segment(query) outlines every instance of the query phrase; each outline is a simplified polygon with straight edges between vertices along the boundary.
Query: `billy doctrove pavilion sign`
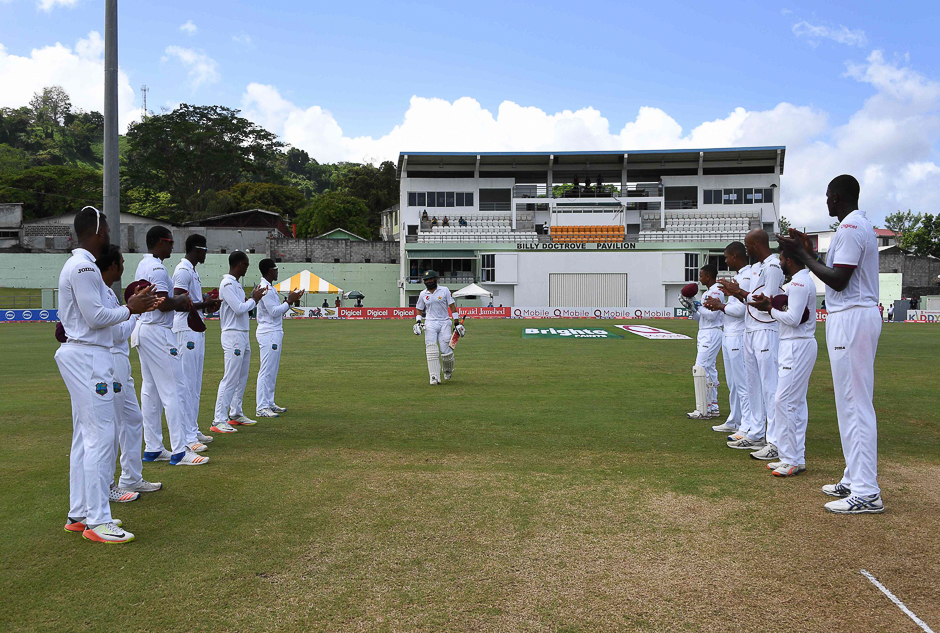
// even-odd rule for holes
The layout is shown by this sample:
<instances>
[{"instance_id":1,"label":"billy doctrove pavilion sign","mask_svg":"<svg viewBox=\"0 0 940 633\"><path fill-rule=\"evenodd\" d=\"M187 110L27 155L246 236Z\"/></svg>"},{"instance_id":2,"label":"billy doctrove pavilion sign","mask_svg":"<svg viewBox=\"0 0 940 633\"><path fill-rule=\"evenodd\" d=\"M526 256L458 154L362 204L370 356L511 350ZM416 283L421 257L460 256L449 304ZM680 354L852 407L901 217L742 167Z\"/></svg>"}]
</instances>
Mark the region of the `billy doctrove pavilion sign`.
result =
<instances>
[{"instance_id":1,"label":"billy doctrove pavilion sign","mask_svg":"<svg viewBox=\"0 0 940 633\"><path fill-rule=\"evenodd\" d=\"M612 333L605 329L599 328L586 328L582 329L564 328L560 329L552 328L523 328L523 338L569 338L592 339L619 339L623 338L622 336Z\"/></svg>"}]
</instances>

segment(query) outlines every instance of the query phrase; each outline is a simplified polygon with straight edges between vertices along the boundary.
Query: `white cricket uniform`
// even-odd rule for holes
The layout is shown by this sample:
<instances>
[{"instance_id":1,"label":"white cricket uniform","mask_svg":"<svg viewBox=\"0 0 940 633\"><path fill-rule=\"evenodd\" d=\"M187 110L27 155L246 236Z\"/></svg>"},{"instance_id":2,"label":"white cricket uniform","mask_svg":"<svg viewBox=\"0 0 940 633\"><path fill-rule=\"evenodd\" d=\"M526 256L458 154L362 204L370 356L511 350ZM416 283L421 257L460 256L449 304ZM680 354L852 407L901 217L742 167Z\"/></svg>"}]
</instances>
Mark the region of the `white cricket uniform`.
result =
<instances>
[{"instance_id":1,"label":"white cricket uniform","mask_svg":"<svg viewBox=\"0 0 940 633\"><path fill-rule=\"evenodd\" d=\"M256 337L260 353L260 366L256 386L256 408L259 410L273 407L275 403L275 391L283 340L283 317L290 308L289 304L281 301L277 291L266 279L262 278L258 286L270 288L258 304Z\"/></svg>"},{"instance_id":2,"label":"white cricket uniform","mask_svg":"<svg viewBox=\"0 0 940 633\"><path fill-rule=\"evenodd\" d=\"M879 263L877 243L873 227L864 212L856 209L841 222L827 252L827 265L831 267L854 267L855 271L843 291L839 292L827 286L825 290L827 311L826 339L830 361L840 433L846 465L842 483L850 488L853 494L862 495L880 494L877 478L877 421L873 401L875 357L882 324L877 306L879 291Z\"/></svg>"},{"instance_id":3,"label":"white cricket uniform","mask_svg":"<svg viewBox=\"0 0 940 633\"><path fill-rule=\"evenodd\" d=\"M195 332L188 325L189 312L174 312L172 331L176 339L186 380L186 390L184 395L187 429L187 443L195 442L198 432L198 420L204 369L205 347L205 332ZM194 264L184 257L175 269L173 277L173 287L187 291L195 304L203 300L201 281ZM196 312L202 318L201 310Z\"/></svg>"},{"instance_id":4,"label":"white cricket uniform","mask_svg":"<svg viewBox=\"0 0 940 633\"><path fill-rule=\"evenodd\" d=\"M113 479L114 440L116 429L113 395L114 369L112 351L113 338L110 327L129 319L130 311L125 307L112 307L94 257L88 250L77 248L64 266L59 277L59 317L68 340L55 352L55 360L70 395L72 411L73 433L70 456L69 491L69 516L75 518L85 517L86 525L91 527L110 522L109 489Z\"/></svg>"},{"instance_id":5,"label":"white cricket uniform","mask_svg":"<svg viewBox=\"0 0 940 633\"><path fill-rule=\"evenodd\" d=\"M241 284L232 274L224 274L220 285L219 293L222 303L220 311L221 331L221 343L224 354L224 374L218 389L214 418L215 423L225 422L243 415L243 399L249 373L251 350L249 335L249 312L257 305L253 298L247 298Z\"/></svg>"},{"instance_id":6,"label":"white cricket uniform","mask_svg":"<svg viewBox=\"0 0 940 633\"><path fill-rule=\"evenodd\" d=\"M787 311L772 309L770 314L779 323L778 377L775 404L775 423L778 441L777 447L780 461L792 465L805 465L805 445L808 417L807 394L810 379L817 356L817 343L815 338L816 320L815 316L816 296L815 285L807 269L802 269L795 274L784 289L788 297ZM809 319L804 323L800 323L805 310L809 310Z\"/></svg>"},{"instance_id":7,"label":"white cricket uniform","mask_svg":"<svg viewBox=\"0 0 940 633\"><path fill-rule=\"evenodd\" d=\"M438 286L432 293L426 289L420 293L416 306L417 310L425 310L425 328L426 346L437 342L441 351L450 350L449 344L452 334L452 323L449 311L449 306L455 303L450 291L446 286Z\"/></svg>"},{"instance_id":8,"label":"white cricket uniform","mask_svg":"<svg viewBox=\"0 0 940 633\"><path fill-rule=\"evenodd\" d=\"M743 420L750 418L750 410L747 387L747 378L745 366L745 326L744 321L746 305L734 296L729 297L724 310L722 348L722 354L726 380L729 390L729 415L725 424L736 429L742 428ZM749 265L740 269L733 278L742 288L749 289L751 267Z\"/></svg>"},{"instance_id":9,"label":"white cricket uniform","mask_svg":"<svg viewBox=\"0 0 940 633\"><path fill-rule=\"evenodd\" d=\"M778 367L778 324L767 313L763 313L750 306L746 306L745 323L745 361L749 398L750 418L747 430L748 439L755 441L766 439L768 443L777 444L774 422L775 414L774 410ZM748 303L756 295L761 294L770 297L781 293L784 277L778 257L772 254L760 263L752 265Z\"/></svg>"},{"instance_id":10,"label":"white cricket uniform","mask_svg":"<svg viewBox=\"0 0 940 633\"><path fill-rule=\"evenodd\" d=\"M120 487L132 486L140 483L142 479L143 420L135 389L130 361L128 340L138 320L138 315L133 315L127 320L111 327L113 342L111 352L114 365L113 398L116 423L116 432L114 454L120 449L120 460L121 474L118 483ZM109 306L113 308L120 307L120 303L113 291L108 287ZM113 477L113 456L106 465L106 476Z\"/></svg>"},{"instance_id":11,"label":"white cricket uniform","mask_svg":"<svg viewBox=\"0 0 940 633\"><path fill-rule=\"evenodd\" d=\"M695 364L705 369L707 381L707 407L709 413L717 413L719 409L718 402L718 387L717 356L722 346L723 313L719 311L713 311L700 305L692 314L692 318L698 322L697 353ZM710 297L723 301L724 297L717 283L710 286L703 295L702 301Z\"/></svg>"},{"instance_id":12,"label":"white cricket uniform","mask_svg":"<svg viewBox=\"0 0 940 633\"><path fill-rule=\"evenodd\" d=\"M189 391L177 342L172 330L174 315L172 311L162 312L158 309L141 315L137 329L137 348L141 365L142 382L141 397L141 407L144 424L145 452L158 452L164 450L162 428L162 415L165 410L172 455L184 452L187 444L196 439L189 434L185 396ZM137 268L135 279L148 281L156 287L156 293L166 292L168 297L173 297L172 282L162 261L148 253L142 259Z\"/></svg>"}]
</instances>

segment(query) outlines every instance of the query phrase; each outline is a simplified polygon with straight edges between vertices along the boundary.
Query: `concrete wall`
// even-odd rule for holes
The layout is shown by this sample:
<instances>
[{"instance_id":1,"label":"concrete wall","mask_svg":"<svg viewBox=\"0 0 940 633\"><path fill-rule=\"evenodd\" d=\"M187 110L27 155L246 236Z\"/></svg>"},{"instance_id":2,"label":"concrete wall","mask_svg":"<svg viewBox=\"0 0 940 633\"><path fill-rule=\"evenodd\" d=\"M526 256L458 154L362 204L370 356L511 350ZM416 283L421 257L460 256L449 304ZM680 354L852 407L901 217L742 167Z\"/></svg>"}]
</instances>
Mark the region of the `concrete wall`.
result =
<instances>
[{"instance_id":1,"label":"concrete wall","mask_svg":"<svg viewBox=\"0 0 940 633\"><path fill-rule=\"evenodd\" d=\"M278 265L281 280L307 269L346 291L359 290L365 295L364 305L374 307L397 307L399 299L397 284L399 266L386 264L314 263L289 263L283 262ZM68 258L69 254L10 254L0 253L0 287L17 288L57 288L60 270ZM228 255L208 254L206 263L197 267L205 289L217 287L222 277L228 270ZM124 284L130 283L142 254L125 254ZM244 283L246 287L254 285L261 278L257 266L264 254L250 255L251 267ZM182 259L182 255L174 255L165 262L171 275L177 263ZM310 305L318 305L323 300L311 296Z\"/></svg>"},{"instance_id":2,"label":"concrete wall","mask_svg":"<svg viewBox=\"0 0 940 633\"><path fill-rule=\"evenodd\" d=\"M272 257L284 262L319 262L330 263L397 264L400 255L398 242L376 241L360 241L337 239L292 238L277 238L271 240L270 251Z\"/></svg>"},{"instance_id":3,"label":"concrete wall","mask_svg":"<svg viewBox=\"0 0 940 633\"><path fill-rule=\"evenodd\" d=\"M940 273L940 259L923 256L916 256L905 252L898 248L880 251L879 264L879 273L901 273L903 277L903 287L917 287L930 286L935 284Z\"/></svg>"}]
</instances>

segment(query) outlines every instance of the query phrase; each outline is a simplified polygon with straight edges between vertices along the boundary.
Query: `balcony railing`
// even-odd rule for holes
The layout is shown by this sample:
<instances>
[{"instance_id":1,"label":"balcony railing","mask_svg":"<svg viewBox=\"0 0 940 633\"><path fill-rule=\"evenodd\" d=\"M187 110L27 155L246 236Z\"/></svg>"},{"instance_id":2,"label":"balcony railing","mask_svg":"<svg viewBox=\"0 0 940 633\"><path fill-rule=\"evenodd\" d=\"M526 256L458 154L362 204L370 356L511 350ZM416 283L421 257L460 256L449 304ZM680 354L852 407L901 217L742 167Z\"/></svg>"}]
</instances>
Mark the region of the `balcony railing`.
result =
<instances>
[{"instance_id":1,"label":"balcony railing","mask_svg":"<svg viewBox=\"0 0 940 633\"><path fill-rule=\"evenodd\" d=\"M665 210L697 210L697 201L687 200L682 200L680 201L665 201Z\"/></svg>"},{"instance_id":2,"label":"balcony railing","mask_svg":"<svg viewBox=\"0 0 940 633\"><path fill-rule=\"evenodd\" d=\"M631 197L662 197L662 190L658 182L650 182L648 183L629 183L626 188L612 184L577 185L570 183L553 185L550 190L546 184L521 184L513 186L513 199L538 198L572 199L591 198Z\"/></svg>"},{"instance_id":3,"label":"balcony railing","mask_svg":"<svg viewBox=\"0 0 940 633\"><path fill-rule=\"evenodd\" d=\"M507 212L511 211L511 202L479 202L479 210L482 212Z\"/></svg>"}]
</instances>

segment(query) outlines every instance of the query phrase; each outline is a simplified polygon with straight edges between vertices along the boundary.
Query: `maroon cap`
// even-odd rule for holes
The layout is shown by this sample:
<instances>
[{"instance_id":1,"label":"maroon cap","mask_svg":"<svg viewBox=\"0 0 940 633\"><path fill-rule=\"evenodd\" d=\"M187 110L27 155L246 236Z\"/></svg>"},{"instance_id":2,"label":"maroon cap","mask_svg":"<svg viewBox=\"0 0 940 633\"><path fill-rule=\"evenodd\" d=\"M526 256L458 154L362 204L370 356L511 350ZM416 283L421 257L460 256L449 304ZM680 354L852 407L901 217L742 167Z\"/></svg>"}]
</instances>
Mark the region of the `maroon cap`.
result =
<instances>
[{"instance_id":1,"label":"maroon cap","mask_svg":"<svg viewBox=\"0 0 940 633\"><path fill-rule=\"evenodd\" d=\"M699 290L699 285L696 283L690 283L681 288L681 293L684 297L689 298L695 297Z\"/></svg>"},{"instance_id":2,"label":"maroon cap","mask_svg":"<svg viewBox=\"0 0 940 633\"><path fill-rule=\"evenodd\" d=\"M189 311L187 318L187 324L190 329L198 333L205 332L207 328L203 320L198 313L198 311L193 309Z\"/></svg>"},{"instance_id":3,"label":"maroon cap","mask_svg":"<svg viewBox=\"0 0 940 633\"><path fill-rule=\"evenodd\" d=\"M57 321L55 329L55 338L61 343L67 342L67 336L62 323Z\"/></svg>"},{"instance_id":4,"label":"maroon cap","mask_svg":"<svg viewBox=\"0 0 940 633\"><path fill-rule=\"evenodd\" d=\"M129 299L136 291L142 287L146 288L151 285L149 281L145 280L138 280L133 282L127 286L124 292L125 304Z\"/></svg>"},{"instance_id":5,"label":"maroon cap","mask_svg":"<svg viewBox=\"0 0 940 633\"><path fill-rule=\"evenodd\" d=\"M773 308L779 311L786 311L788 304L788 296L785 294L779 294L772 297L771 302Z\"/></svg>"}]
</instances>

